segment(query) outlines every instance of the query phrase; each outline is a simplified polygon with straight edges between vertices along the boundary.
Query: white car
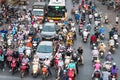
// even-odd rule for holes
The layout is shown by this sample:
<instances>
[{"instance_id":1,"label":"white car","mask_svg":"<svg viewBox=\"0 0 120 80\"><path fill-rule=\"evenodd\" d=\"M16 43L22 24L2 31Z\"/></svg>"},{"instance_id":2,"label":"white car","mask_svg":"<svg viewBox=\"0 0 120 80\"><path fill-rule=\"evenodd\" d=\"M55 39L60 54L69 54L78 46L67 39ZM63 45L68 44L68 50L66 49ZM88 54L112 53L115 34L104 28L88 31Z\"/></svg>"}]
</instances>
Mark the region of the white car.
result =
<instances>
[{"instance_id":1,"label":"white car","mask_svg":"<svg viewBox=\"0 0 120 80\"><path fill-rule=\"evenodd\" d=\"M39 57L41 59L46 59L44 58L49 57L51 60L53 57L53 42L51 41L41 41L38 46L36 52L36 53Z\"/></svg>"}]
</instances>

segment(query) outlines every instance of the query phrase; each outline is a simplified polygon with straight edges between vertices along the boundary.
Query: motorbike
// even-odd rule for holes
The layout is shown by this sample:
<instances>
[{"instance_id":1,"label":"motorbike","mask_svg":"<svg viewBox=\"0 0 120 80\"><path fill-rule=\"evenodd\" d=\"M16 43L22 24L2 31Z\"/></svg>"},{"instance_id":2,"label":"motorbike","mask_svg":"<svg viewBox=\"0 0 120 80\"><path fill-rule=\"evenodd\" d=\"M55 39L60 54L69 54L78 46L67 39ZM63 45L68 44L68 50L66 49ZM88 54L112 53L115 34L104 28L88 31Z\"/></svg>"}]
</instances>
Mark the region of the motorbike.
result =
<instances>
[{"instance_id":1,"label":"motorbike","mask_svg":"<svg viewBox=\"0 0 120 80\"><path fill-rule=\"evenodd\" d=\"M82 35L83 23L80 23L79 28L79 35Z\"/></svg>"},{"instance_id":2,"label":"motorbike","mask_svg":"<svg viewBox=\"0 0 120 80\"><path fill-rule=\"evenodd\" d=\"M91 46L92 51L94 48L95 47L97 47L96 43L92 43Z\"/></svg>"},{"instance_id":3,"label":"motorbike","mask_svg":"<svg viewBox=\"0 0 120 80\"><path fill-rule=\"evenodd\" d=\"M27 64L28 63L23 63L25 62L21 63L20 71L20 75L22 79L23 78L27 72L27 67L28 69Z\"/></svg>"},{"instance_id":4,"label":"motorbike","mask_svg":"<svg viewBox=\"0 0 120 80\"><path fill-rule=\"evenodd\" d=\"M42 69L42 80L46 80L46 79L49 75L48 71L48 67L47 66L43 66Z\"/></svg>"},{"instance_id":5,"label":"motorbike","mask_svg":"<svg viewBox=\"0 0 120 80\"><path fill-rule=\"evenodd\" d=\"M68 69L68 74L69 80L75 80L75 70L73 69Z\"/></svg>"},{"instance_id":6,"label":"motorbike","mask_svg":"<svg viewBox=\"0 0 120 80\"><path fill-rule=\"evenodd\" d=\"M104 52L103 51L99 51L99 55L101 59L102 58L104 57Z\"/></svg>"},{"instance_id":7,"label":"motorbike","mask_svg":"<svg viewBox=\"0 0 120 80\"><path fill-rule=\"evenodd\" d=\"M115 46L110 46L110 47L109 51L112 53L116 52L115 51Z\"/></svg>"},{"instance_id":8,"label":"motorbike","mask_svg":"<svg viewBox=\"0 0 120 80\"><path fill-rule=\"evenodd\" d=\"M106 71L110 71L112 66L112 62L108 61L105 61L102 65L103 69L108 70Z\"/></svg>"},{"instance_id":9,"label":"motorbike","mask_svg":"<svg viewBox=\"0 0 120 80\"><path fill-rule=\"evenodd\" d=\"M119 43L117 39L115 42L115 47L118 48L119 47Z\"/></svg>"},{"instance_id":10,"label":"motorbike","mask_svg":"<svg viewBox=\"0 0 120 80\"><path fill-rule=\"evenodd\" d=\"M12 73L13 76L14 74L17 70L17 60L15 59L13 59L11 63Z\"/></svg>"},{"instance_id":11,"label":"motorbike","mask_svg":"<svg viewBox=\"0 0 120 80\"><path fill-rule=\"evenodd\" d=\"M33 52L35 52L37 47L37 41L33 41Z\"/></svg>"},{"instance_id":12,"label":"motorbike","mask_svg":"<svg viewBox=\"0 0 120 80\"><path fill-rule=\"evenodd\" d=\"M100 71L95 71L94 73L93 80L100 80Z\"/></svg>"},{"instance_id":13,"label":"motorbike","mask_svg":"<svg viewBox=\"0 0 120 80\"><path fill-rule=\"evenodd\" d=\"M31 55L32 51L30 47L26 47L25 53L30 59L31 57Z\"/></svg>"},{"instance_id":14,"label":"motorbike","mask_svg":"<svg viewBox=\"0 0 120 80\"><path fill-rule=\"evenodd\" d=\"M40 66L39 62L32 62L33 66L32 64L32 75L33 77L37 77L40 71Z\"/></svg>"},{"instance_id":15,"label":"motorbike","mask_svg":"<svg viewBox=\"0 0 120 80\"><path fill-rule=\"evenodd\" d=\"M108 18L106 19L105 20L105 24L108 24L109 20L108 22Z\"/></svg>"},{"instance_id":16,"label":"motorbike","mask_svg":"<svg viewBox=\"0 0 120 80\"><path fill-rule=\"evenodd\" d=\"M105 35L104 34L100 34L100 39L103 40L105 39Z\"/></svg>"},{"instance_id":17,"label":"motorbike","mask_svg":"<svg viewBox=\"0 0 120 80\"><path fill-rule=\"evenodd\" d=\"M115 73L114 75L111 75L111 80L117 80Z\"/></svg>"},{"instance_id":18,"label":"motorbike","mask_svg":"<svg viewBox=\"0 0 120 80\"><path fill-rule=\"evenodd\" d=\"M86 43L87 41L87 37L85 35L83 38L83 42Z\"/></svg>"}]
</instances>

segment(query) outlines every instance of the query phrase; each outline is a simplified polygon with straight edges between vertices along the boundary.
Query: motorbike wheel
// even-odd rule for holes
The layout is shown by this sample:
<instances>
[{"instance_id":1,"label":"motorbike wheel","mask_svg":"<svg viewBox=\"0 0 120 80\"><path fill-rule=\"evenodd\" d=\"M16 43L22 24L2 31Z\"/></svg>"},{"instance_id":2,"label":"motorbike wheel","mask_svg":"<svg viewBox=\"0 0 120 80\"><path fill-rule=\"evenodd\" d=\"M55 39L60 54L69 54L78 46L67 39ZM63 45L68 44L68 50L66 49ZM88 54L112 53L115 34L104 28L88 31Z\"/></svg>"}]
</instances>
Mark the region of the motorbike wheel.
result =
<instances>
[{"instance_id":1,"label":"motorbike wheel","mask_svg":"<svg viewBox=\"0 0 120 80\"><path fill-rule=\"evenodd\" d=\"M42 76L42 80L46 80L46 75L44 73Z\"/></svg>"},{"instance_id":2,"label":"motorbike wheel","mask_svg":"<svg viewBox=\"0 0 120 80\"><path fill-rule=\"evenodd\" d=\"M13 76L15 72L13 68L12 73Z\"/></svg>"},{"instance_id":3,"label":"motorbike wheel","mask_svg":"<svg viewBox=\"0 0 120 80\"><path fill-rule=\"evenodd\" d=\"M23 71L21 74L21 78L23 78L25 73Z\"/></svg>"}]
</instances>

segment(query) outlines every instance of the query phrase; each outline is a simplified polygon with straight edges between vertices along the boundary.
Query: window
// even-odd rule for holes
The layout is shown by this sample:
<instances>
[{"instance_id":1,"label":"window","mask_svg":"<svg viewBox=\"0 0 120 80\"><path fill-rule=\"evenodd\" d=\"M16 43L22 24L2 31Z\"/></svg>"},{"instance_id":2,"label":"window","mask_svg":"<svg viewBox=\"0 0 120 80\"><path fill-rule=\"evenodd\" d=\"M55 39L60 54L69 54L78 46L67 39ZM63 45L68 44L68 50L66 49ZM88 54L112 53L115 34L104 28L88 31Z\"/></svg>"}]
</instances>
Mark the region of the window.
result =
<instances>
[{"instance_id":1,"label":"window","mask_svg":"<svg viewBox=\"0 0 120 80\"><path fill-rule=\"evenodd\" d=\"M52 46L46 45L39 45L37 49L37 52L42 53L49 53L53 52Z\"/></svg>"}]
</instances>

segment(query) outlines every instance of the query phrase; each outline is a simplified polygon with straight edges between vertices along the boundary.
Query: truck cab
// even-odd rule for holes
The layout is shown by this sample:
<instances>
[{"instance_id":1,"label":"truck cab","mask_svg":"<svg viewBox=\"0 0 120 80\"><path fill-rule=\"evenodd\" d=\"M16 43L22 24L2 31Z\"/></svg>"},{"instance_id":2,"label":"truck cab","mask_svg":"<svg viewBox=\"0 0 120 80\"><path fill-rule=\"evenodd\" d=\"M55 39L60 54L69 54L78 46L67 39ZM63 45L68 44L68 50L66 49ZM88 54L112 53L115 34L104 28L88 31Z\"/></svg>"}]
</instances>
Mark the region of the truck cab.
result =
<instances>
[{"instance_id":1,"label":"truck cab","mask_svg":"<svg viewBox=\"0 0 120 80\"><path fill-rule=\"evenodd\" d=\"M40 22L41 23L43 23L45 20L45 14L46 6L45 2L34 2L32 9L32 18Z\"/></svg>"}]
</instances>

